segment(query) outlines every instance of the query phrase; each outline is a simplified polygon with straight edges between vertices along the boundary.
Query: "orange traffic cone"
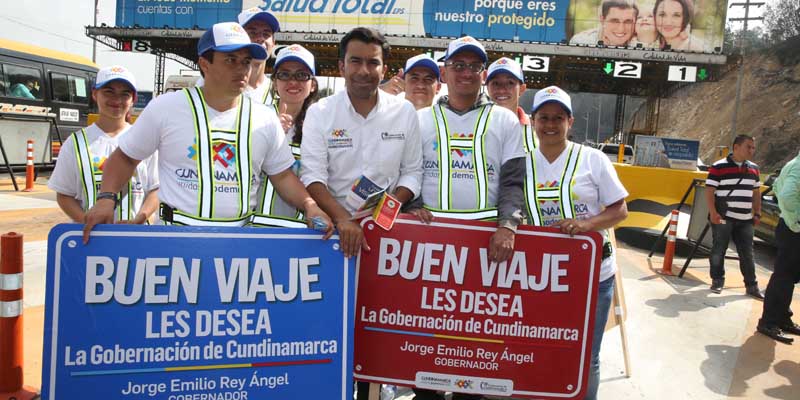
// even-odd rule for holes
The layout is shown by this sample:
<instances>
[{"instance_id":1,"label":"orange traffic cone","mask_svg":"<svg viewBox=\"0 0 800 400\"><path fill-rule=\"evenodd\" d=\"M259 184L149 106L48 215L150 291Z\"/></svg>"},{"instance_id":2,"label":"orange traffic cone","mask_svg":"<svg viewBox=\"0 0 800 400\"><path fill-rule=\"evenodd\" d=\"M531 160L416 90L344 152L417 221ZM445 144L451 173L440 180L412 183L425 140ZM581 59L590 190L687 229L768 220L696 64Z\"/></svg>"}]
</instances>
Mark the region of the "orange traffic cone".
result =
<instances>
[{"instance_id":1,"label":"orange traffic cone","mask_svg":"<svg viewBox=\"0 0 800 400\"><path fill-rule=\"evenodd\" d=\"M664 259L662 268L659 272L660 274L669 275L673 275L672 268L676 240L679 211L677 210L673 210L670 219L666 245Z\"/></svg>"}]
</instances>

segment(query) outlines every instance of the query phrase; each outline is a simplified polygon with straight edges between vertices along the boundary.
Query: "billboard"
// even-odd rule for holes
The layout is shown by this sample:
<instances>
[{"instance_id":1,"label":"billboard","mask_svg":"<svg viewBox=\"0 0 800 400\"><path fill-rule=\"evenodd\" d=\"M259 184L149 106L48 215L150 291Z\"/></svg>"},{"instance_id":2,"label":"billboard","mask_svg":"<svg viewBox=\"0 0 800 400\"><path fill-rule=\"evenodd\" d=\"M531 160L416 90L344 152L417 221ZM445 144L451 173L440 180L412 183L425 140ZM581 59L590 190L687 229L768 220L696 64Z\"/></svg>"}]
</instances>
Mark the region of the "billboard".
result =
<instances>
[{"instance_id":1,"label":"billboard","mask_svg":"<svg viewBox=\"0 0 800 400\"><path fill-rule=\"evenodd\" d=\"M596 46L601 42L603 46L614 46L662 50L704 52L709 53L722 46L726 6L713 0L462 0L214 0L209 1L187 0L118 0L117 26L126 26L187 28L198 27L204 30L216 22L233 21L241 10L257 6L274 14L284 31L328 33L334 31L341 33L358 26L372 26L387 34L438 37L456 37L470 35L478 39L539 42Z\"/></svg>"},{"instance_id":2,"label":"billboard","mask_svg":"<svg viewBox=\"0 0 800 400\"><path fill-rule=\"evenodd\" d=\"M682 139L650 136L646 135L637 135L635 138L634 155L634 165L678 169L694 171L697 170L697 162L699 154L699 140Z\"/></svg>"}]
</instances>

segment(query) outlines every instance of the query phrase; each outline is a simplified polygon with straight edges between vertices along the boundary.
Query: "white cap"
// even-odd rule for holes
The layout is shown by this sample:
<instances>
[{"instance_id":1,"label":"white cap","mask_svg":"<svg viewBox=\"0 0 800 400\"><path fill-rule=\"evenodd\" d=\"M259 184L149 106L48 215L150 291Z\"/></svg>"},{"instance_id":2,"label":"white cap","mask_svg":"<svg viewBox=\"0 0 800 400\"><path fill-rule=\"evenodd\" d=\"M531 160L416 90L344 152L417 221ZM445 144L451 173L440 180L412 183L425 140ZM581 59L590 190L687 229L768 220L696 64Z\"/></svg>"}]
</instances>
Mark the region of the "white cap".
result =
<instances>
[{"instance_id":1,"label":"white cap","mask_svg":"<svg viewBox=\"0 0 800 400\"><path fill-rule=\"evenodd\" d=\"M456 54L463 51L471 51L477 54L484 62L489 61L485 50L482 44L471 36L465 36L454 40L449 43L448 48L444 57L444 61L446 61L451 57Z\"/></svg>"},{"instance_id":2,"label":"white cap","mask_svg":"<svg viewBox=\"0 0 800 400\"><path fill-rule=\"evenodd\" d=\"M279 22L274 15L258 7L252 7L241 12L238 16L238 23L243 27L253 20L261 20L269 25L274 33L279 32L280 28Z\"/></svg>"},{"instance_id":3,"label":"white cap","mask_svg":"<svg viewBox=\"0 0 800 400\"><path fill-rule=\"evenodd\" d=\"M406 65L405 63L404 73L408 73L412 69L416 67L424 67L430 69L435 75L438 80L440 73L439 66L433 58L426 54L420 54L407 60Z\"/></svg>"},{"instance_id":4,"label":"white cap","mask_svg":"<svg viewBox=\"0 0 800 400\"><path fill-rule=\"evenodd\" d=\"M569 115L572 115L571 99L567 93L557 86L551 86L540 90L535 94L531 114L533 114L543 105L550 102L557 102L568 111Z\"/></svg>"},{"instance_id":5,"label":"white cap","mask_svg":"<svg viewBox=\"0 0 800 400\"><path fill-rule=\"evenodd\" d=\"M116 81L121 81L129 85L135 93L137 91L135 78L131 72L124 67L117 65L101 68L97 74L94 89L99 89L111 82Z\"/></svg>"},{"instance_id":6,"label":"white cap","mask_svg":"<svg viewBox=\"0 0 800 400\"><path fill-rule=\"evenodd\" d=\"M488 71L487 82L491 80L495 76L500 73L506 73L510 74L522 83L524 83L524 79L522 69L519 63L512 59L505 57L499 59L494 62L489 66Z\"/></svg>"},{"instance_id":7,"label":"white cap","mask_svg":"<svg viewBox=\"0 0 800 400\"><path fill-rule=\"evenodd\" d=\"M287 61L296 61L306 66L310 70L312 75L316 75L315 68L315 60L313 55L304 47L298 44L293 44L279 50L276 59L274 66L274 70L277 70L280 64Z\"/></svg>"},{"instance_id":8,"label":"white cap","mask_svg":"<svg viewBox=\"0 0 800 400\"><path fill-rule=\"evenodd\" d=\"M210 50L222 52L233 52L243 48L247 48L254 59L262 60L267 58L266 50L261 46L257 44L251 43L250 38L241 26L234 22L216 23L203 34L198 43L198 55L200 56Z\"/></svg>"}]
</instances>

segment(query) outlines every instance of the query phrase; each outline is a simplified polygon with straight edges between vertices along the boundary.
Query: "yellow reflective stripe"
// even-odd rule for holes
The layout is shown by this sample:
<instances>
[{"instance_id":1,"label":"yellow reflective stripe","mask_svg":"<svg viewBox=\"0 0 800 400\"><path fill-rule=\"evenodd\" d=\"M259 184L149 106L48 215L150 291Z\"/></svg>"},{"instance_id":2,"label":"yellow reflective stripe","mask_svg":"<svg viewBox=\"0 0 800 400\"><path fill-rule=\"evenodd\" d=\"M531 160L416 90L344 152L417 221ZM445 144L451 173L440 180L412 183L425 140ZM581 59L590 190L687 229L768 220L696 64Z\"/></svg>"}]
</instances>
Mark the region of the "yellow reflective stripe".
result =
<instances>
[{"instance_id":1,"label":"yellow reflective stripe","mask_svg":"<svg viewBox=\"0 0 800 400\"><path fill-rule=\"evenodd\" d=\"M250 205L250 191L252 179L251 156L251 127L252 117L251 110L252 104L250 98L240 96L239 119L237 126L237 142L236 146L237 158L237 178L239 182L240 193L239 200L239 215L243 216L251 212Z\"/></svg>"},{"instance_id":2,"label":"yellow reflective stripe","mask_svg":"<svg viewBox=\"0 0 800 400\"><path fill-rule=\"evenodd\" d=\"M569 142L567 151L568 155L561 176L561 180L559 184L557 197L554 193L556 188L550 188L536 189L538 179L536 175L535 152L530 152L526 158L526 178L524 184L524 189L529 218L531 218L531 224L537 226L542 226L543 217L541 211L539 200L559 200L560 219L575 218L574 203L572 199L572 194L573 180L579 165L583 148L582 145Z\"/></svg>"},{"instance_id":3,"label":"yellow reflective stripe","mask_svg":"<svg viewBox=\"0 0 800 400\"><path fill-rule=\"evenodd\" d=\"M577 170L578 161L580 157L582 146L570 142L570 148L569 157L565 166L560 183L560 190L561 198L560 207L562 218L575 218L574 205L572 199L572 182L574 175Z\"/></svg>"},{"instance_id":4,"label":"yellow reflective stripe","mask_svg":"<svg viewBox=\"0 0 800 400\"><path fill-rule=\"evenodd\" d=\"M285 217L266 215L253 215L250 221L250 225L262 227L277 227L300 228L306 228L307 226L306 222L302 220Z\"/></svg>"},{"instance_id":5,"label":"yellow reflective stripe","mask_svg":"<svg viewBox=\"0 0 800 400\"><path fill-rule=\"evenodd\" d=\"M236 218L202 218L184 213L177 210L173 209L172 221L162 220L165 225L205 226L232 227L238 227L245 226L248 222L250 218L250 214Z\"/></svg>"},{"instance_id":6,"label":"yellow reflective stripe","mask_svg":"<svg viewBox=\"0 0 800 400\"><path fill-rule=\"evenodd\" d=\"M85 132L85 128L73 134L73 140L76 157L76 161L81 178L85 200L85 210L89 209L94 205L96 198L96 184L89 149L88 139Z\"/></svg>"},{"instance_id":7,"label":"yellow reflective stripe","mask_svg":"<svg viewBox=\"0 0 800 400\"><path fill-rule=\"evenodd\" d=\"M196 155L196 160L198 179L198 201L196 214L202 218L207 218L211 216L211 209L213 193L213 172L210 166L212 161L207 116L199 88L188 88L183 90L185 90L195 121L195 140L197 148Z\"/></svg>"},{"instance_id":8,"label":"yellow reflective stripe","mask_svg":"<svg viewBox=\"0 0 800 400\"><path fill-rule=\"evenodd\" d=\"M498 217L498 212L496 208L492 208L471 210L445 210L428 207L424 207L429 210L434 217L441 217L465 220L494 220Z\"/></svg>"},{"instance_id":9,"label":"yellow reflective stripe","mask_svg":"<svg viewBox=\"0 0 800 400\"><path fill-rule=\"evenodd\" d=\"M488 169L484 152L485 133L487 131L493 105L483 106L476 124L473 149L473 164L475 172L475 176L477 183L476 187L477 203L479 209L485 209L488 205Z\"/></svg>"},{"instance_id":10,"label":"yellow reflective stripe","mask_svg":"<svg viewBox=\"0 0 800 400\"><path fill-rule=\"evenodd\" d=\"M459 148L472 149L473 159L473 168L475 172L476 190L476 205L482 209L488 207L488 169L484 152L484 141L493 105L482 106L474 128L474 136L470 139L451 138L447 120L442 104L432 108L433 116L439 142L439 207L444 210L448 210L452 207L453 187L451 169L452 165L451 154L451 148Z\"/></svg>"},{"instance_id":11,"label":"yellow reflective stripe","mask_svg":"<svg viewBox=\"0 0 800 400\"><path fill-rule=\"evenodd\" d=\"M538 140L535 135L535 131L533 130L531 125L523 124L523 138L524 148L526 153L533 151L537 146L537 142Z\"/></svg>"},{"instance_id":12,"label":"yellow reflective stripe","mask_svg":"<svg viewBox=\"0 0 800 400\"><path fill-rule=\"evenodd\" d=\"M542 226L542 220L541 211L538 205L539 201L536 187L537 183L535 160L534 162L535 152L530 152L526 158L526 178L524 184L525 194L525 198L531 225L538 226Z\"/></svg>"},{"instance_id":13,"label":"yellow reflective stripe","mask_svg":"<svg viewBox=\"0 0 800 400\"><path fill-rule=\"evenodd\" d=\"M438 155L439 177L439 206L443 209L449 209L450 205L450 165L451 165L447 122L441 104L432 108L433 118L437 133L437 139L439 143Z\"/></svg>"}]
</instances>

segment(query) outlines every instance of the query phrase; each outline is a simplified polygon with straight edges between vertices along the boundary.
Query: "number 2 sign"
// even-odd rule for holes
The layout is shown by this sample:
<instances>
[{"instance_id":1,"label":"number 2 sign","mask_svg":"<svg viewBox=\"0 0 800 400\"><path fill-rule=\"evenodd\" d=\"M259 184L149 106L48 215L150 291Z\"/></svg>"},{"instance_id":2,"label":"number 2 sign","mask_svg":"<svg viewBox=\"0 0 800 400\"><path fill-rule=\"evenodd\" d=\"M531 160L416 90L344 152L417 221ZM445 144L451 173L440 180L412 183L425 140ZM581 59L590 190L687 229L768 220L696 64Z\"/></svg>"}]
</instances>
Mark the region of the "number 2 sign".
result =
<instances>
[{"instance_id":1,"label":"number 2 sign","mask_svg":"<svg viewBox=\"0 0 800 400\"><path fill-rule=\"evenodd\" d=\"M614 63L614 77L626 78L639 79L641 78L642 64L635 62L622 62L618 61Z\"/></svg>"}]
</instances>

